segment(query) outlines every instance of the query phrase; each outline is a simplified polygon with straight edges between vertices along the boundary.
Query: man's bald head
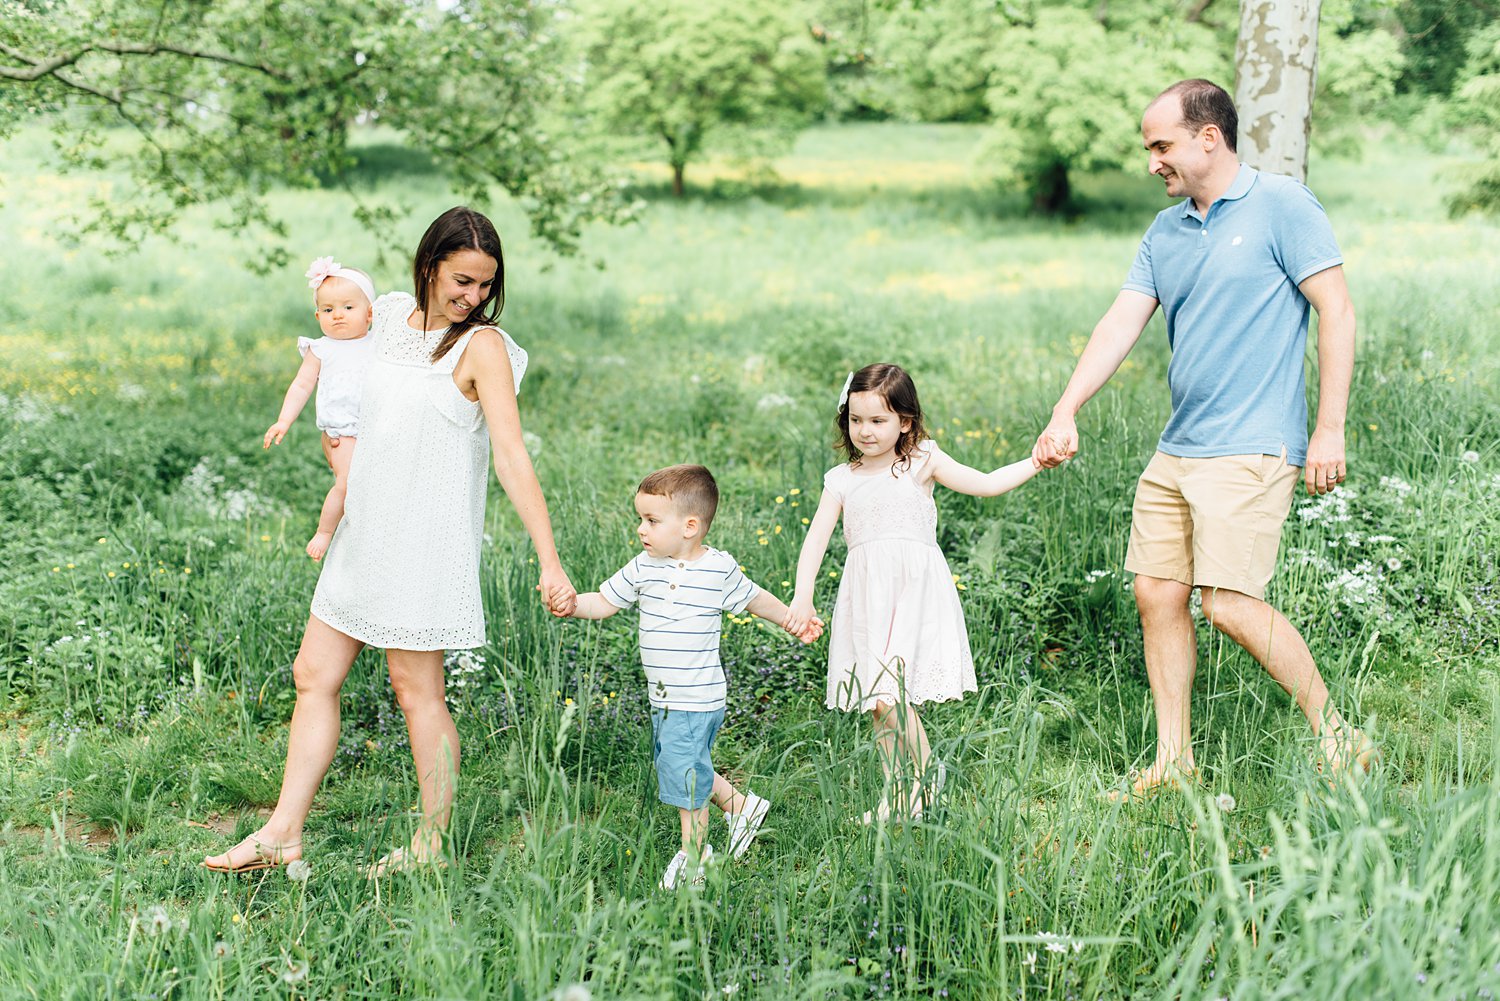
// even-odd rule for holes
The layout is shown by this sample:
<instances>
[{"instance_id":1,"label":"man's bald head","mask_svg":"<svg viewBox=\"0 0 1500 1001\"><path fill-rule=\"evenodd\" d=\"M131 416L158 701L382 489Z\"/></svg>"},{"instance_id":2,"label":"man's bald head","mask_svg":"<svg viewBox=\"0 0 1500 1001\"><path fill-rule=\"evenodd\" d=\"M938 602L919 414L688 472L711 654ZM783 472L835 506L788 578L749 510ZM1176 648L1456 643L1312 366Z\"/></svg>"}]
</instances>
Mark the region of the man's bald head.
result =
<instances>
[{"instance_id":1,"label":"man's bald head","mask_svg":"<svg viewBox=\"0 0 1500 1001\"><path fill-rule=\"evenodd\" d=\"M1208 125L1216 126L1230 152L1237 152L1238 115L1231 98L1221 87L1205 79L1189 79L1173 84L1155 98L1147 110L1169 100L1175 101L1180 108L1182 126L1195 135Z\"/></svg>"}]
</instances>

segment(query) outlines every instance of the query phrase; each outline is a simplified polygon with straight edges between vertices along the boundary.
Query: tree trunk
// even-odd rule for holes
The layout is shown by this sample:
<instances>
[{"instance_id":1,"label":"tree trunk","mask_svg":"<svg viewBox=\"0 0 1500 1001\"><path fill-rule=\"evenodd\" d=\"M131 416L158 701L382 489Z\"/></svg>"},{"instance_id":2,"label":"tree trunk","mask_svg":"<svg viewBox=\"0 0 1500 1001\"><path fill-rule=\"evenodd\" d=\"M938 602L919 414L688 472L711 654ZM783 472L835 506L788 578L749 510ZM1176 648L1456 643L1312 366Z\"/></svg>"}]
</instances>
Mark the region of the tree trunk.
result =
<instances>
[{"instance_id":1,"label":"tree trunk","mask_svg":"<svg viewBox=\"0 0 1500 1001\"><path fill-rule=\"evenodd\" d=\"M1054 160L1045 165L1032 180L1033 211L1041 215L1054 216L1065 214L1072 208L1072 197L1067 164L1060 160Z\"/></svg>"},{"instance_id":2,"label":"tree trunk","mask_svg":"<svg viewBox=\"0 0 1500 1001\"><path fill-rule=\"evenodd\" d=\"M684 165L679 163L672 163L673 181L673 193L675 197L682 198L685 192L684 179Z\"/></svg>"},{"instance_id":3,"label":"tree trunk","mask_svg":"<svg viewBox=\"0 0 1500 1001\"><path fill-rule=\"evenodd\" d=\"M1238 149L1240 160L1258 169L1294 176L1305 183L1311 110L1316 78L1317 34L1321 0L1241 0L1241 17L1236 55L1237 77L1235 99L1240 121Z\"/></svg>"}]
</instances>

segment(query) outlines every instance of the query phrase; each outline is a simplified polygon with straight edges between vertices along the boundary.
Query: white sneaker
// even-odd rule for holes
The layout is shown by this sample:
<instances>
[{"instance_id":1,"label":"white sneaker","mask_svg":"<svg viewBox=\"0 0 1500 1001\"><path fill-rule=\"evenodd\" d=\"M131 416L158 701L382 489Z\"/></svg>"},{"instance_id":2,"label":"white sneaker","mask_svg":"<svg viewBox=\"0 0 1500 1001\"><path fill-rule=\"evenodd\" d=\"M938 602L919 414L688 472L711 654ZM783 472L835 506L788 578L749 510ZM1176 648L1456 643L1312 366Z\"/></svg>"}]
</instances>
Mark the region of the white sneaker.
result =
<instances>
[{"instance_id":1,"label":"white sneaker","mask_svg":"<svg viewBox=\"0 0 1500 1001\"><path fill-rule=\"evenodd\" d=\"M686 851L679 850L668 864L659 882L660 889L673 890L681 883L690 863L690 857ZM690 881L695 885L701 885L705 882L707 867L713 857L713 849L711 845L705 845L703 854Z\"/></svg>"},{"instance_id":2,"label":"white sneaker","mask_svg":"<svg viewBox=\"0 0 1500 1001\"><path fill-rule=\"evenodd\" d=\"M688 862L687 852L679 850L670 861L659 882L660 889L674 890Z\"/></svg>"},{"instance_id":3,"label":"white sneaker","mask_svg":"<svg viewBox=\"0 0 1500 1001\"><path fill-rule=\"evenodd\" d=\"M708 868L714 857L714 851L711 844L706 844L692 881L693 886L705 885Z\"/></svg>"},{"instance_id":4,"label":"white sneaker","mask_svg":"<svg viewBox=\"0 0 1500 1001\"><path fill-rule=\"evenodd\" d=\"M729 829L729 841L731 857L737 860L743 856L755 839L771 806L771 801L747 790L744 807L739 814L725 814L725 819Z\"/></svg>"}]
</instances>

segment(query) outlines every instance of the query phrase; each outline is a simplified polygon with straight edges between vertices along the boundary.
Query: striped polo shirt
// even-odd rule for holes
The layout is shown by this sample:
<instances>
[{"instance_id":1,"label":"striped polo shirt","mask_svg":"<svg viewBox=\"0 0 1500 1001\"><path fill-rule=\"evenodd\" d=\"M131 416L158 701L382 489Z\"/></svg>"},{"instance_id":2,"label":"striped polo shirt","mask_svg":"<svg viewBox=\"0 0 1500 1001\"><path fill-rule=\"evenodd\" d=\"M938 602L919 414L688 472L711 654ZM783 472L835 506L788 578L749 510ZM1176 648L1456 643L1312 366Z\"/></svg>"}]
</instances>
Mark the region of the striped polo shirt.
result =
<instances>
[{"instance_id":1,"label":"striped polo shirt","mask_svg":"<svg viewBox=\"0 0 1500 1001\"><path fill-rule=\"evenodd\" d=\"M710 712L725 707L727 687L719 653L723 612L741 613L760 590L744 576L733 556L708 547L697 560L673 560L640 553L600 587L600 595L620 609L639 604L639 645L653 708Z\"/></svg>"}]
</instances>

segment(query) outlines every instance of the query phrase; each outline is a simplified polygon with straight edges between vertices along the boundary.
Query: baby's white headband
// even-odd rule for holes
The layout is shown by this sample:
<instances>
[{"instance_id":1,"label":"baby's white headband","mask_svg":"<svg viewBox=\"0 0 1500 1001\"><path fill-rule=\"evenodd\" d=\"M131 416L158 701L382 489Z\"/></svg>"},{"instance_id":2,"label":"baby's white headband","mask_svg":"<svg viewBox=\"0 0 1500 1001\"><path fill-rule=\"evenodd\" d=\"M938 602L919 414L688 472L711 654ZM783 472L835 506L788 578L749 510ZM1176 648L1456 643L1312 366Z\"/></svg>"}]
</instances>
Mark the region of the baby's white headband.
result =
<instances>
[{"instance_id":1,"label":"baby's white headband","mask_svg":"<svg viewBox=\"0 0 1500 1001\"><path fill-rule=\"evenodd\" d=\"M361 271L344 267L330 256L315 259L305 275L309 280L309 287L315 290L328 278L337 277L345 279L356 285L366 296L372 305L376 297L371 279Z\"/></svg>"},{"instance_id":2,"label":"baby's white headband","mask_svg":"<svg viewBox=\"0 0 1500 1001\"><path fill-rule=\"evenodd\" d=\"M850 387L851 387L854 374L851 370L847 376L840 393L838 406L841 410L845 406L848 400Z\"/></svg>"}]
</instances>

